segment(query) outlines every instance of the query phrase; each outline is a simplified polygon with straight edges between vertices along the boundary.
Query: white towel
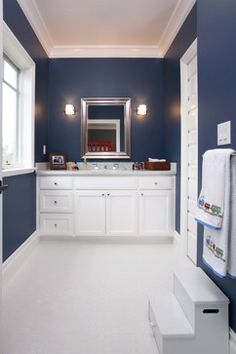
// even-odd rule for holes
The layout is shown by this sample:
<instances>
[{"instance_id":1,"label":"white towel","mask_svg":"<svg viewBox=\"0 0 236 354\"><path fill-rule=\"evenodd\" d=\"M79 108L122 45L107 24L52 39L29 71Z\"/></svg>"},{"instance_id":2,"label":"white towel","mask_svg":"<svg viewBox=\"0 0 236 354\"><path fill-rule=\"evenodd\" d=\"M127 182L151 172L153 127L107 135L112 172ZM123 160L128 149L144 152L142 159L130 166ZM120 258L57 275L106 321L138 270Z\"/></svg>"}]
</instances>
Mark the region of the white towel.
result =
<instances>
[{"instance_id":1,"label":"white towel","mask_svg":"<svg viewBox=\"0 0 236 354\"><path fill-rule=\"evenodd\" d=\"M228 272L230 276L235 277L236 277L236 156L231 157L231 201L230 222L230 226L229 247L229 259Z\"/></svg>"},{"instance_id":2,"label":"white towel","mask_svg":"<svg viewBox=\"0 0 236 354\"><path fill-rule=\"evenodd\" d=\"M151 162L166 162L166 159L163 159L151 158L149 156L148 161Z\"/></svg>"},{"instance_id":3,"label":"white towel","mask_svg":"<svg viewBox=\"0 0 236 354\"><path fill-rule=\"evenodd\" d=\"M220 149L216 150L213 150L212 155L208 152L208 157L214 158L214 161L218 162L218 167L213 163L211 164L215 166L214 175L214 179L218 184L212 182L214 188L219 190L215 192L216 196L213 195L213 190L211 185L211 196L212 204L217 203L221 206L221 216L217 216L209 213L203 209L200 209L203 215L210 215L212 224L214 224L214 228L205 226L204 231L203 260L219 275L223 277L227 275L229 264L229 246L230 224L230 213L231 209L230 205L231 197L230 199L231 185L231 171L230 160L233 150L229 149ZM204 218L203 224L209 224L209 219ZM217 228L215 227L214 218L217 218ZM213 178L212 170L210 170L210 177ZM205 190L206 195L209 197L208 190ZM219 153L220 158L216 158L217 153ZM204 187L208 187L209 183L206 183ZM203 178L207 178L205 174Z\"/></svg>"},{"instance_id":4,"label":"white towel","mask_svg":"<svg viewBox=\"0 0 236 354\"><path fill-rule=\"evenodd\" d=\"M229 206L230 177L230 159L231 155L234 151L231 149L213 149L204 153L203 158L202 181L202 189L198 201L198 206L196 216L197 221L205 226L211 227L215 229L220 229L222 226L225 208Z\"/></svg>"}]
</instances>

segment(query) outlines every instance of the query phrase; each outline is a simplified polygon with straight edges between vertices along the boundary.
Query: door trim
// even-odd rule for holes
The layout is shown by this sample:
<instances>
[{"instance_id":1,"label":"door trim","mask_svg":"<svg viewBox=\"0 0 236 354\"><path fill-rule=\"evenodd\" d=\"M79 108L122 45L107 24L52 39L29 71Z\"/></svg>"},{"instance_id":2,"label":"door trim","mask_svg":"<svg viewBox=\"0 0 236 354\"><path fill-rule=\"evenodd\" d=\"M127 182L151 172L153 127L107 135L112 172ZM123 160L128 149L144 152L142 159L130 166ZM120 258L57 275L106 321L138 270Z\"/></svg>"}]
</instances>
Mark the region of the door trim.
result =
<instances>
[{"instance_id":1,"label":"door trim","mask_svg":"<svg viewBox=\"0 0 236 354\"><path fill-rule=\"evenodd\" d=\"M186 213L187 207L187 182L186 184L187 176L187 158L188 154L187 143L187 116L188 114L186 102L187 90L186 81L187 83L187 66L189 62L197 53L197 39L190 45L190 46L180 60L180 68L181 90L181 188L180 223L180 233L184 243L184 250L187 257L188 241L187 238L187 211Z\"/></svg>"}]
</instances>

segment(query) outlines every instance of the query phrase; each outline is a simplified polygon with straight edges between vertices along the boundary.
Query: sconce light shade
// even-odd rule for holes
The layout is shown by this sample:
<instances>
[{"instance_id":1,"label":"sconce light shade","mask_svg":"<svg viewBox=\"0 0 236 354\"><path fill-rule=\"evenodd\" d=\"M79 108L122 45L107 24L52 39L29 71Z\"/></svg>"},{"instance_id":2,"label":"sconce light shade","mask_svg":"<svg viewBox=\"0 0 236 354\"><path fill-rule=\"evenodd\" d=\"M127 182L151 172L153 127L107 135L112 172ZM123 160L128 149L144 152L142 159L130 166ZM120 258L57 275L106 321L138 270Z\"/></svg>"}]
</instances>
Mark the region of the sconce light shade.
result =
<instances>
[{"instance_id":1,"label":"sconce light shade","mask_svg":"<svg viewBox=\"0 0 236 354\"><path fill-rule=\"evenodd\" d=\"M137 115L141 116L145 116L147 113L147 106L144 104L142 104L138 106L136 111L137 113Z\"/></svg>"},{"instance_id":2,"label":"sconce light shade","mask_svg":"<svg viewBox=\"0 0 236 354\"><path fill-rule=\"evenodd\" d=\"M70 116L75 115L76 111L75 112L75 107L71 104L67 104L66 103L65 108L64 112L66 116L67 115Z\"/></svg>"}]
</instances>

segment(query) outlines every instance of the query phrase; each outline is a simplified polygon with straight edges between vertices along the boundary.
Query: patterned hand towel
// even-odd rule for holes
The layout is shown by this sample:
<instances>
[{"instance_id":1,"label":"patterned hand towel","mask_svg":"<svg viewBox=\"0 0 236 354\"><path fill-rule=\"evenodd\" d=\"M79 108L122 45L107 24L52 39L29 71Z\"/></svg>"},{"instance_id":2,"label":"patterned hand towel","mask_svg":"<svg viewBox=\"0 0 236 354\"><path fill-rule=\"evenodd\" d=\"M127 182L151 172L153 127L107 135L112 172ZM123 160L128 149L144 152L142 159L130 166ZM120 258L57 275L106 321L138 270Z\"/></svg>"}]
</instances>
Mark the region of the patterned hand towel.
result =
<instances>
[{"instance_id":1,"label":"patterned hand towel","mask_svg":"<svg viewBox=\"0 0 236 354\"><path fill-rule=\"evenodd\" d=\"M213 149L205 152L203 156L202 183L202 189L198 201L198 206L196 216L197 222L214 229L221 229L222 227L225 210L229 205L230 177L230 159L231 155L234 151L231 149Z\"/></svg>"},{"instance_id":2,"label":"patterned hand towel","mask_svg":"<svg viewBox=\"0 0 236 354\"><path fill-rule=\"evenodd\" d=\"M229 260L228 271L229 275L236 278L236 156L232 156L231 161L231 201L230 220L230 224L229 243Z\"/></svg>"},{"instance_id":3,"label":"patterned hand towel","mask_svg":"<svg viewBox=\"0 0 236 354\"><path fill-rule=\"evenodd\" d=\"M208 154L208 158L213 158L214 162L218 163L218 168L214 163L210 164L215 166L214 177L210 191L202 189L209 199L214 206L217 202L221 212L220 216L210 212L211 219L205 217L203 224L205 225L204 230L203 261L215 272L222 277L227 275L229 267L229 245L231 213L231 190L232 186L231 181L232 178L231 173L231 156L234 150L228 149L218 149ZM208 211L206 211L200 206L199 208L203 214L203 216L208 216ZM205 183L204 187L208 187L209 183ZM211 178L213 177L212 172L210 169ZM215 195L213 195L213 189L215 189ZM211 223L211 227L205 226ZM209 171L208 167L204 172ZM215 157L219 153L219 158ZM205 174L203 178L207 178ZM207 162L209 166L209 161L207 161Z\"/></svg>"}]
</instances>

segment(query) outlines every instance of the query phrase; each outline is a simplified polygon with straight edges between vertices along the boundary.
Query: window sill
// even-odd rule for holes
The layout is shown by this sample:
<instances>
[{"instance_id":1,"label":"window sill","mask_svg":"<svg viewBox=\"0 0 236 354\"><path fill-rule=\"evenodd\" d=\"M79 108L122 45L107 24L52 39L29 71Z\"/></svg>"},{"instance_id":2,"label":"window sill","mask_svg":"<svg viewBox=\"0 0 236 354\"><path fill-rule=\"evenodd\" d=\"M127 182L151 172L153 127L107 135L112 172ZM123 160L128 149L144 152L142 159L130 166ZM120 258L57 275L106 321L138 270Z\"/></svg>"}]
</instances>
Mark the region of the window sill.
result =
<instances>
[{"instance_id":1,"label":"window sill","mask_svg":"<svg viewBox=\"0 0 236 354\"><path fill-rule=\"evenodd\" d=\"M13 169L6 169L2 171L2 174L3 178L6 177L8 177L20 175L32 173L37 169L35 168L15 168Z\"/></svg>"}]
</instances>

